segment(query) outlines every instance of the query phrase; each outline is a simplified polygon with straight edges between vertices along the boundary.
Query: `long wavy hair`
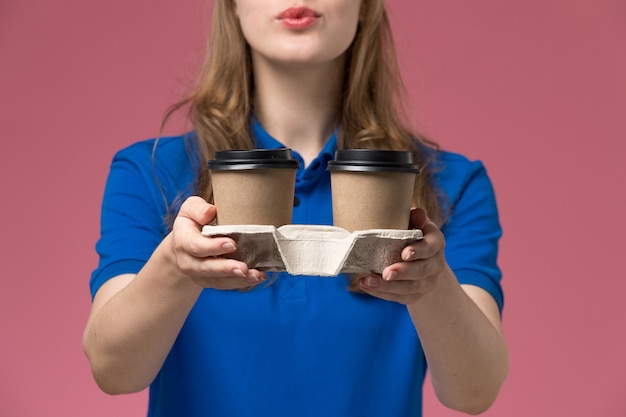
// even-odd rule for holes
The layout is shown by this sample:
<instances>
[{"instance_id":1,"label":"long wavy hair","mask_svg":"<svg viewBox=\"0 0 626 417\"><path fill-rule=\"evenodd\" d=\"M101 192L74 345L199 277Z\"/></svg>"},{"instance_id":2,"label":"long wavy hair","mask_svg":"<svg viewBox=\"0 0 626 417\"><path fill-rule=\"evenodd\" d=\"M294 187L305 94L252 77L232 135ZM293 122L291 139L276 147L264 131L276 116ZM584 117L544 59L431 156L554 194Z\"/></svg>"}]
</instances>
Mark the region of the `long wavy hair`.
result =
<instances>
[{"instance_id":1,"label":"long wavy hair","mask_svg":"<svg viewBox=\"0 0 626 417\"><path fill-rule=\"evenodd\" d=\"M361 18L354 40L346 52L343 94L341 100L340 130L338 136L338 148L386 149L411 151L421 170L416 182L413 197L413 204L426 210L431 218L439 224L443 222L443 213L432 178L437 145L408 127L411 123L406 116L406 95L399 71L390 24L383 0L368 0L363 2ZM187 97L170 107L162 122L161 131L173 113L186 108L193 131L199 167L196 178L195 193L212 202L211 180L206 164L217 151L231 149L250 149L255 147L250 128L254 92L251 53L234 10L234 0L215 0L213 6L211 31L204 60L194 89Z\"/></svg>"}]
</instances>

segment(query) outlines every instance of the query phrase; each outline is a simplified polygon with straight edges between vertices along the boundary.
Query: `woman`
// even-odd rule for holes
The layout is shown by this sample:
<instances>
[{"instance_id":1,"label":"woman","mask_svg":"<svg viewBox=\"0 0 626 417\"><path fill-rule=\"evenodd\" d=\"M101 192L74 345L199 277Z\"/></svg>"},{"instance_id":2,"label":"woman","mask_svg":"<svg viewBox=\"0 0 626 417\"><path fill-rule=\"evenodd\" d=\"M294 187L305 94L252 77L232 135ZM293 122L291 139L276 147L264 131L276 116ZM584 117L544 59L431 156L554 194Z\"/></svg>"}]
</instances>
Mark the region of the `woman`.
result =
<instances>
[{"instance_id":1,"label":"woman","mask_svg":"<svg viewBox=\"0 0 626 417\"><path fill-rule=\"evenodd\" d=\"M215 0L209 54L195 92L172 111L188 105L194 134L138 143L118 153L113 161L103 201L102 234L97 247L101 261L91 278L93 305L82 342L96 380L105 393L131 393L150 386L149 416L347 415L370 416L420 416L426 362L439 400L448 407L476 414L493 403L509 368L500 320L502 297L496 257L500 228L491 184L481 164L437 149L402 126L400 83L383 0L319 0L303 1ZM246 148L274 148L291 147L299 161L293 223L332 224L329 175L325 167L337 148L411 149L424 169L413 195L422 208L411 212L411 227L421 228L426 238L403 249L401 262L388 266L381 275L361 277L346 290L346 279L280 275L271 285L262 285L267 274L221 256L237 249L230 238L205 238L199 231L216 217L206 165L216 150Z\"/></svg>"}]
</instances>

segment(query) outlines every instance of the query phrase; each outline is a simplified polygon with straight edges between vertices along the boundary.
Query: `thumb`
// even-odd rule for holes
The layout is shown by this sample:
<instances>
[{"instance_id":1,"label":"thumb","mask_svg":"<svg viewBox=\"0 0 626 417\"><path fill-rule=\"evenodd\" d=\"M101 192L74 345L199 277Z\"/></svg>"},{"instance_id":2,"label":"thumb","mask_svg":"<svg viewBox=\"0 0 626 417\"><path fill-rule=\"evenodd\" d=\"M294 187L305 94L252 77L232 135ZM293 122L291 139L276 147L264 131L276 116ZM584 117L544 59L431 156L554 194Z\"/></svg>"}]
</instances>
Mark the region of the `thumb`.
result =
<instances>
[{"instance_id":1,"label":"thumb","mask_svg":"<svg viewBox=\"0 0 626 417\"><path fill-rule=\"evenodd\" d=\"M202 198L198 196L191 196L184 201L179 211L178 216L187 218L200 225L205 225L210 223L216 218L216 209L214 205L208 203Z\"/></svg>"},{"instance_id":2,"label":"thumb","mask_svg":"<svg viewBox=\"0 0 626 417\"><path fill-rule=\"evenodd\" d=\"M412 208L410 213L409 224L409 229L423 229L430 220L424 210L420 208Z\"/></svg>"}]
</instances>

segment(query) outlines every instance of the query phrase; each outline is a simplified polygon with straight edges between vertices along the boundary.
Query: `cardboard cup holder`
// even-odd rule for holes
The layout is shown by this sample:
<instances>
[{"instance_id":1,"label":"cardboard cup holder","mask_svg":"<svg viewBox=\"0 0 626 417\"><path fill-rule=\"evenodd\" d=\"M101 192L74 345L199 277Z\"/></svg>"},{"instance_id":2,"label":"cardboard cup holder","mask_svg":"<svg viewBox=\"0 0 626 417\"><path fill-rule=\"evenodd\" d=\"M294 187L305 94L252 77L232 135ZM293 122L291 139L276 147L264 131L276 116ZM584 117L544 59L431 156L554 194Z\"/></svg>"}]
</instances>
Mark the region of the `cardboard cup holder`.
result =
<instances>
[{"instance_id":1,"label":"cardboard cup holder","mask_svg":"<svg viewBox=\"0 0 626 417\"><path fill-rule=\"evenodd\" d=\"M251 268L280 272L286 271L292 275L336 276L340 273L381 273L385 267L401 260L401 251L408 244L423 238L422 230L373 229L351 232L336 226L296 225L289 224L280 227L260 225L208 225L203 227L202 234L207 237L228 236L236 242L237 250L226 256L244 262Z\"/></svg>"}]
</instances>

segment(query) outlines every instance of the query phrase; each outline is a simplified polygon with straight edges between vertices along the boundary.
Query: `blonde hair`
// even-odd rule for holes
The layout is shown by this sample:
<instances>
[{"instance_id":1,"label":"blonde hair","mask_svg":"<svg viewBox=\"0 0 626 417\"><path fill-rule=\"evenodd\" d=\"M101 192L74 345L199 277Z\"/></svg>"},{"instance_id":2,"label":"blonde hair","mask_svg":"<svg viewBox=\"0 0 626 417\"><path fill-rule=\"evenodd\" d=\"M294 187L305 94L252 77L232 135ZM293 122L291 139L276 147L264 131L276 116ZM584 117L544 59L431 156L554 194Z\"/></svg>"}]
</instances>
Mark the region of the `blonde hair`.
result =
<instances>
[{"instance_id":1,"label":"blonde hair","mask_svg":"<svg viewBox=\"0 0 626 417\"><path fill-rule=\"evenodd\" d=\"M361 19L354 41L347 51L344 86L341 108L338 148L390 149L412 151L422 171L416 182L413 198L414 205L424 208L432 219L439 223L443 221L442 211L432 179L433 161L437 145L407 127L404 91L397 62L390 24L383 0L365 0L363 4ZM196 193L212 202L211 180L206 165L216 151L230 149L249 149L254 147L250 126L254 90L250 49L245 39L234 11L234 0L214 0L211 31L205 58L195 89L189 96L171 107L165 115L161 129L173 113L183 108L188 108L188 117L196 137L199 156L199 168L196 179Z\"/></svg>"}]
</instances>

